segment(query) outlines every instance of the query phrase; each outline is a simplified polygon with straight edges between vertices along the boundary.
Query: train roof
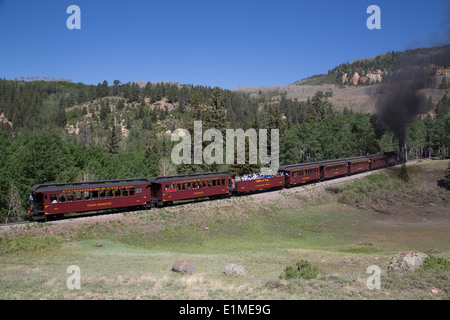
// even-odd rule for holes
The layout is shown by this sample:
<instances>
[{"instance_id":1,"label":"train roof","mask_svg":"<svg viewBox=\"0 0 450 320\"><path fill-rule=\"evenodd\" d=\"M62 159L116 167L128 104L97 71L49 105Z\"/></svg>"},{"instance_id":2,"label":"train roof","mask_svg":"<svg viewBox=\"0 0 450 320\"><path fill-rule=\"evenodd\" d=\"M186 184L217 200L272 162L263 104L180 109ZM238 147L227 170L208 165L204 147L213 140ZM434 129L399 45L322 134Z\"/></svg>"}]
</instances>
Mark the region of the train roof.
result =
<instances>
[{"instance_id":1,"label":"train roof","mask_svg":"<svg viewBox=\"0 0 450 320\"><path fill-rule=\"evenodd\" d=\"M370 158L366 156L360 156L356 157L352 157L343 159L337 159L340 160L346 160L347 162L351 162L365 160L370 160Z\"/></svg>"},{"instance_id":2,"label":"train roof","mask_svg":"<svg viewBox=\"0 0 450 320\"><path fill-rule=\"evenodd\" d=\"M218 172L216 173L210 173L190 174L186 175L170 176L154 177L147 180L151 183L157 183L170 182L201 179L229 177L231 176L227 173L223 172Z\"/></svg>"},{"instance_id":3,"label":"train roof","mask_svg":"<svg viewBox=\"0 0 450 320\"><path fill-rule=\"evenodd\" d=\"M387 156L384 154L375 154L373 155L368 155L367 157L372 159L373 158L379 158Z\"/></svg>"},{"instance_id":4,"label":"train roof","mask_svg":"<svg viewBox=\"0 0 450 320\"><path fill-rule=\"evenodd\" d=\"M79 182L56 183L44 184L37 184L31 187L30 192L39 192L60 191L76 189L84 189L106 187L118 187L134 185L141 184L149 184L148 179L131 179L109 180L101 181Z\"/></svg>"},{"instance_id":5,"label":"train roof","mask_svg":"<svg viewBox=\"0 0 450 320\"><path fill-rule=\"evenodd\" d=\"M280 166L278 171L289 171L298 169L302 169L307 168L320 166L319 165L318 161L313 163L306 163L294 164L282 166Z\"/></svg>"},{"instance_id":6,"label":"train roof","mask_svg":"<svg viewBox=\"0 0 450 320\"><path fill-rule=\"evenodd\" d=\"M334 160L329 160L321 161L318 163L322 166L337 164L351 162L351 159L350 161L347 159L338 159Z\"/></svg>"},{"instance_id":7,"label":"train roof","mask_svg":"<svg viewBox=\"0 0 450 320\"><path fill-rule=\"evenodd\" d=\"M346 158L341 159L329 160L322 161L309 163L304 163L294 164L282 166L279 167L279 171L287 171L301 169L326 165L329 165L342 163L358 161L363 160L368 160L372 158L381 157L385 156L381 154L378 155L362 156Z\"/></svg>"}]
</instances>

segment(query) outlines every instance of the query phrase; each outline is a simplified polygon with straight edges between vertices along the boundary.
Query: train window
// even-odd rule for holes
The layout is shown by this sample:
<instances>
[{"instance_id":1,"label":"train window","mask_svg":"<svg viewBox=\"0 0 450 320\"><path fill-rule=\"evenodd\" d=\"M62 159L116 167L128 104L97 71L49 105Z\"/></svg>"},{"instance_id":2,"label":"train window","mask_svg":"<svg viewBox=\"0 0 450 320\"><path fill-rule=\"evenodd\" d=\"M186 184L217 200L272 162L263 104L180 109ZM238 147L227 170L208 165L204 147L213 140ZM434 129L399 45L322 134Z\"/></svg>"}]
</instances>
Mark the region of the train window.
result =
<instances>
[{"instance_id":1,"label":"train window","mask_svg":"<svg viewBox=\"0 0 450 320\"><path fill-rule=\"evenodd\" d=\"M89 191L85 191L84 194L84 200L90 200L91 196L90 198L90 192Z\"/></svg>"},{"instance_id":2,"label":"train window","mask_svg":"<svg viewBox=\"0 0 450 320\"><path fill-rule=\"evenodd\" d=\"M59 201L60 203L65 202L66 202L66 194L60 194L59 197Z\"/></svg>"},{"instance_id":3,"label":"train window","mask_svg":"<svg viewBox=\"0 0 450 320\"><path fill-rule=\"evenodd\" d=\"M99 192L97 191L92 191L92 198L93 200L98 199Z\"/></svg>"},{"instance_id":4,"label":"train window","mask_svg":"<svg viewBox=\"0 0 450 320\"><path fill-rule=\"evenodd\" d=\"M181 185L179 182L177 185L177 190L181 190Z\"/></svg>"},{"instance_id":5,"label":"train window","mask_svg":"<svg viewBox=\"0 0 450 320\"><path fill-rule=\"evenodd\" d=\"M225 185L225 179L222 179L222 185Z\"/></svg>"},{"instance_id":6,"label":"train window","mask_svg":"<svg viewBox=\"0 0 450 320\"><path fill-rule=\"evenodd\" d=\"M211 180L207 180L207 186L210 187L212 186L212 184Z\"/></svg>"},{"instance_id":7,"label":"train window","mask_svg":"<svg viewBox=\"0 0 450 320\"><path fill-rule=\"evenodd\" d=\"M50 202L53 203L57 203L58 195L56 194L50 194Z\"/></svg>"},{"instance_id":8,"label":"train window","mask_svg":"<svg viewBox=\"0 0 450 320\"><path fill-rule=\"evenodd\" d=\"M68 193L67 196L67 201L73 202L75 197L74 198L74 193Z\"/></svg>"},{"instance_id":9,"label":"train window","mask_svg":"<svg viewBox=\"0 0 450 320\"><path fill-rule=\"evenodd\" d=\"M187 185L187 189L190 189L188 190L192 189L191 186L191 182L188 182Z\"/></svg>"},{"instance_id":10,"label":"train window","mask_svg":"<svg viewBox=\"0 0 450 320\"><path fill-rule=\"evenodd\" d=\"M80 192L76 192L76 199L77 201L81 201L82 199L82 193Z\"/></svg>"},{"instance_id":11,"label":"train window","mask_svg":"<svg viewBox=\"0 0 450 320\"><path fill-rule=\"evenodd\" d=\"M100 193L100 198L102 199L106 197L106 190L101 190Z\"/></svg>"},{"instance_id":12,"label":"train window","mask_svg":"<svg viewBox=\"0 0 450 320\"><path fill-rule=\"evenodd\" d=\"M136 188L136 193L142 193L142 188ZM175 189L175 185L173 183L172 185L172 189Z\"/></svg>"},{"instance_id":13,"label":"train window","mask_svg":"<svg viewBox=\"0 0 450 320\"><path fill-rule=\"evenodd\" d=\"M221 185L220 180L219 178L217 181L217 186L220 186Z\"/></svg>"},{"instance_id":14,"label":"train window","mask_svg":"<svg viewBox=\"0 0 450 320\"><path fill-rule=\"evenodd\" d=\"M197 182L193 182L192 184L194 189L197 189Z\"/></svg>"},{"instance_id":15,"label":"train window","mask_svg":"<svg viewBox=\"0 0 450 320\"><path fill-rule=\"evenodd\" d=\"M129 194L130 196L134 196L135 194L135 188L130 188L129 190Z\"/></svg>"},{"instance_id":16,"label":"train window","mask_svg":"<svg viewBox=\"0 0 450 320\"><path fill-rule=\"evenodd\" d=\"M205 180L202 181L203 187L207 187L207 181Z\"/></svg>"},{"instance_id":17,"label":"train window","mask_svg":"<svg viewBox=\"0 0 450 320\"><path fill-rule=\"evenodd\" d=\"M121 196L120 189L116 189L114 193L115 198L116 197L120 197Z\"/></svg>"},{"instance_id":18,"label":"train window","mask_svg":"<svg viewBox=\"0 0 450 320\"><path fill-rule=\"evenodd\" d=\"M186 190L187 186L186 183L182 183L182 189L185 190Z\"/></svg>"},{"instance_id":19,"label":"train window","mask_svg":"<svg viewBox=\"0 0 450 320\"><path fill-rule=\"evenodd\" d=\"M114 196L113 189L112 191L111 189L107 191L107 197L109 198L113 198Z\"/></svg>"},{"instance_id":20,"label":"train window","mask_svg":"<svg viewBox=\"0 0 450 320\"><path fill-rule=\"evenodd\" d=\"M128 189L122 189L122 196L124 197L128 196Z\"/></svg>"},{"instance_id":21,"label":"train window","mask_svg":"<svg viewBox=\"0 0 450 320\"><path fill-rule=\"evenodd\" d=\"M170 188L170 184L166 184L168 185L165 185L165 190L171 189Z\"/></svg>"}]
</instances>

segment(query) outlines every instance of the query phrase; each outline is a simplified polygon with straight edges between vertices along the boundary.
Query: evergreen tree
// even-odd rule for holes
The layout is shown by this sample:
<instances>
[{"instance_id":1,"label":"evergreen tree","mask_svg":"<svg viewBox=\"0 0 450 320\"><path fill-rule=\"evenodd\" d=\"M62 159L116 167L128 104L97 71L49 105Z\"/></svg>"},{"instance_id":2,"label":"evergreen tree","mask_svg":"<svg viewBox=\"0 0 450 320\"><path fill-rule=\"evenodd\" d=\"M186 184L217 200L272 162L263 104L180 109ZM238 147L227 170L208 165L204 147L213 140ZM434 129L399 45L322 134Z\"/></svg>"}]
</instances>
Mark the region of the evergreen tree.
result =
<instances>
[{"instance_id":1,"label":"evergreen tree","mask_svg":"<svg viewBox=\"0 0 450 320\"><path fill-rule=\"evenodd\" d=\"M120 150L119 142L121 141L121 134L115 124L113 119L113 121L111 127L110 132L107 138L106 145L106 151L110 154L118 154Z\"/></svg>"},{"instance_id":2,"label":"evergreen tree","mask_svg":"<svg viewBox=\"0 0 450 320\"><path fill-rule=\"evenodd\" d=\"M399 177L402 181L407 182L411 181L410 180L410 178L409 174L408 169L404 163L401 168L399 173Z\"/></svg>"},{"instance_id":3,"label":"evergreen tree","mask_svg":"<svg viewBox=\"0 0 450 320\"><path fill-rule=\"evenodd\" d=\"M439 88L440 89L444 90L448 89L448 86L446 77L444 76L442 80L441 84Z\"/></svg>"},{"instance_id":4,"label":"evergreen tree","mask_svg":"<svg viewBox=\"0 0 450 320\"><path fill-rule=\"evenodd\" d=\"M445 171L445 176L444 183L447 189L450 189L450 162L449 162L447 167Z\"/></svg>"},{"instance_id":5,"label":"evergreen tree","mask_svg":"<svg viewBox=\"0 0 450 320\"><path fill-rule=\"evenodd\" d=\"M100 118L102 121L106 120L107 116L111 113L109 99L108 99L101 101Z\"/></svg>"},{"instance_id":6,"label":"evergreen tree","mask_svg":"<svg viewBox=\"0 0 450 320\"><path fill-rule=\"evenodd\" d=\"M56 125L60 127L64 127L67 123L67 118L66 113L64 108L60 107L57 111L54 117L54 121Z\"/></svg>"}]
</instances>

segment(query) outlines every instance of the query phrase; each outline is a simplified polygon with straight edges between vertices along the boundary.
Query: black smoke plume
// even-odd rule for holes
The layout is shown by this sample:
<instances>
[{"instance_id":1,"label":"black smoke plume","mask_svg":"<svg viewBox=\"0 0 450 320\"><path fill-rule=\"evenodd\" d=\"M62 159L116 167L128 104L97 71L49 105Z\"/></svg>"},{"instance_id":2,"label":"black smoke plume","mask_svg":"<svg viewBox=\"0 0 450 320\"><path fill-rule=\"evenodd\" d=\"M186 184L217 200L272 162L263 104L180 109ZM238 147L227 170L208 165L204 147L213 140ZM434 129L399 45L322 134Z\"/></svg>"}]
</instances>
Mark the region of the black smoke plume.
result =
<instances>
[{"instance_id":1,"label":"black smoke plume","mask_svg":"<svg viewBox=\"0 0 450 320\"><path fill-rule=\"evenodd\" d=\"M378 119L390 130L394 133L399 142L399 150L404 148L407 136L407 125L411 123L419 114L424 114L428 111L427 97L421 93L422 89L433 87L433 79L436 75L438 68L448 68L450 64L450 46L446 45L441 47L428 49L426 48L413 50L416 52L409 52L395 70L385 77L378 91L375 105Z\"/></svg>"},{"instance_id":2,"label":"black smoke plume","mask_svg":"<svg viewBox=\"0 0 450 320\"><path fill-rule=\"evenodd\" d=\"M399 142L399 148L402 150L406 141L407 133L407 125L413 121L418 114L427 112L427 101L425 96L419 92L421 89L425 88L429 80L430 72L420 68L411 67L395 71L390 77L389 82L382 84L379 93L376 103L376 110L378 118L386 127L394 133Z\"/></svg>"}]
</instances>

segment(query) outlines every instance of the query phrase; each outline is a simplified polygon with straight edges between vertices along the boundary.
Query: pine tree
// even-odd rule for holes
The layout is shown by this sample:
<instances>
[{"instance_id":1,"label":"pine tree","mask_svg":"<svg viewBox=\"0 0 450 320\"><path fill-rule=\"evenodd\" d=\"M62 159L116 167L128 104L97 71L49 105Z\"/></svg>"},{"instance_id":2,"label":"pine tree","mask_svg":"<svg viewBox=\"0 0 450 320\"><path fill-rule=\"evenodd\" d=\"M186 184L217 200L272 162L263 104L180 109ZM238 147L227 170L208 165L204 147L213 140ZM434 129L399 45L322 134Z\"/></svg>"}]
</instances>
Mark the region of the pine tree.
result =
<instances>
[{"instance_id":1,"label":"pine tree","mask_svg":"<svg viewBox=\"0 0 450 320\"><path fill-rule=\"evenodd\" d=\"M449 89L448 88L448 86L446 77L443 77L441 84L439 88L443 90Z\"/></svg>"},{"instance_id":2,"label":"pine tree","mask_svg":"<svg viewBox=\"0 0 450 320\"><path fill-rule=\"evenodd\" d=\"M121 141L121 135L113 120L113 121L110 132L107 138L106 147L106 151L111 154L118 154L120 150L119 142Z\"/></svg>"},{"instance_id":3,"label":"pine tree","mask_svg":"<svg viewBox=\"0 0 450 320\"><path fill-rule=\"evenodd\" d=\"M103 100L102 103L100 111L100 118L102 121L106 119L109 113L110 114L111 112L109 103L109 99L105 99L107 100Z\"/></svg>"},{"instance_id":4,"label":"pine tree","mask_svg":"<svg viewBox=\"0 0 450 320\"><path fill-rule=\"evenodd\" d=\"M405 182L409 182L410 180L410 178L408 170L405 164L403 164L400 170L399 175L400 179L404 181Z\"/></svg>"},{"instance_id":5,"label":"pine tree","mask_svg":"<svg viewBox=\"0 0 450 320\"><path fill-rule=\"evenodd\" d=\"M67 118L65 110L63 107L59 107L54 117L54 121L56 125L60 127L64 127L65 126L67 122Z\"/></svg>"}]
</instances>

